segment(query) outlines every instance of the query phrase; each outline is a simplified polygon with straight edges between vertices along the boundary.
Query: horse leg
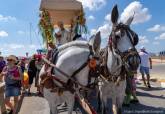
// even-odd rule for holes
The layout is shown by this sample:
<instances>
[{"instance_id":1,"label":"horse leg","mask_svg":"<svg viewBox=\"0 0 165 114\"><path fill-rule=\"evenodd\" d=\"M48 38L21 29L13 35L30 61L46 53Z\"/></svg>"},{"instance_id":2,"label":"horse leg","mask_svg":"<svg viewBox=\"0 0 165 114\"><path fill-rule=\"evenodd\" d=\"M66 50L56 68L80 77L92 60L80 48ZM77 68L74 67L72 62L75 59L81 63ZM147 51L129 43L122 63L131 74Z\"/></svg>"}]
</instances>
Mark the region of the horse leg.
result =
<instances>
[{"instance_id":1,"label":"horse leg","mask_svg":"<svg viewBox=\"0 0 165 114\"><path fill-rule=\"evenodd\" d=\"M101 104L101 99L100 92L98 92L97 100L98 102L97 112L101 112L102 109L101 108L102 102Z\"/></svg>"},{"instance_id":2,"label":"horse leg","mask_svg":"<svg viewBox=\"0 0 165 114\"><path fill-rule=\"evenodd\" d=\"M113 114L117 114L117 108L116 104L112 104L112 108Z\"/></svg>"},{"instance_id":3,"label":"horse leg","mask_svg":"<svg viewBox=\"0 0 165 114\"><path fill-rule=\"evenodd\" d=\"M50 101L49 102L50 110L51 114L58 114L57 108L57 104L52 100Z\"/></svg>"},{"instance_id":4,"label":"horse leg","mask_svg":"<svg viewBox=\"0 0 165 114\"><path fill-rule=\"evenodd\" d=\"M122 83L121 81L120 87L119 85L118 91L120 91L120 94L118 94L117 99L117 114L122 114L122 105L124 101L125 92L126 84L124 80Z\"/></svg>"},{"instance_id":5,"label":"horse leg","mask_svg":"<svg viewBox=\"0 0 165 114\"><path fill-rule=\"evenodd\" d=\"M75 100L74 96L68 97L68 98L67 102L66 100L68 107L69 111L68 109L68 114L72 114L72 113L74 106Z\"/></svg>"},{"instance_id":6,"label":"horse leg","mask_svg":"<svg viewBox=\"0 0 165 114\"><path fill-rule=\"evenodd\" d=\"M51 109L50 108L51 114L58 114L57 106L53 107L50 107Z\"/></svg>"},{"instance_id":7,"label":"horse leg","mask_svg":"<svg viewBox=\"0 0 165 114\"><path fill-rule=\"evenodd\" d=\"M107 102L108 98L105 94L104 97L102 96L103 97L102 100L101 105L102 103L102 114L110 114L108 113L109 111L108 104L108 100Z\"/></svg>"},{"instance_id":8,"label":"horse leg","mask_svg":"<svg viewBox=\"0 0 165 114\"><path fill-rule=\"evenodd\" d=\"M118 102L117 103L117 108L116 106L117 110L117 114L122 114L122 108L123 100L122 100Z\"/></svg>"}]
</instances>

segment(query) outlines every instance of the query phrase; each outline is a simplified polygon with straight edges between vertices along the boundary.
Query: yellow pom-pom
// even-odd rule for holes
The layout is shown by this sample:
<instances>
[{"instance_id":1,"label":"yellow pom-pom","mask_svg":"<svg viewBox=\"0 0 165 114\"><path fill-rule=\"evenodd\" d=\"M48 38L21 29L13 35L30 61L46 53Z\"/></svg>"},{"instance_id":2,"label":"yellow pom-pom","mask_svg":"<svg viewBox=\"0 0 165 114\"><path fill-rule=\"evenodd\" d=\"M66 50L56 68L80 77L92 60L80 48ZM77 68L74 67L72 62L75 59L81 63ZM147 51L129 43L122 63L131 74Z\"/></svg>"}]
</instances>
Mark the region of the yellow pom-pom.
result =
<instances>
[{"instance_id":1,"label":"yellow pom-pom","mask_svg":"<svg viewBox=\"0 0 165 114\"><path fill-rule=\"evenodd\" d=\"M23 77L23 84L25 88L27 88L29 83L29 77L27 72L24 72Z\"/></svg>"}]
</instances>

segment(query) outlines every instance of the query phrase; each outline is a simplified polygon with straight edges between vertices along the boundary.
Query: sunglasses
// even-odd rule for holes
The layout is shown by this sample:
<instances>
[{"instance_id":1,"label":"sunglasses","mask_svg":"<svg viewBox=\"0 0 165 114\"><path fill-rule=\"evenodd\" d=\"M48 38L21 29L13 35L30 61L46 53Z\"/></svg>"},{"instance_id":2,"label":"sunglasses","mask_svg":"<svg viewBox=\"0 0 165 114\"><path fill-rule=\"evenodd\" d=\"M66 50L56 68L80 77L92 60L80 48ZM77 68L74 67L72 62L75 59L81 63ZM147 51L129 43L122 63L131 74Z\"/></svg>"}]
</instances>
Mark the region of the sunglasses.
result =
<instances>
[{"instance_id":1,"label":"sunglasses","mask_svg":"<svg viewBox=\"0 0 165 114\"><path fill-rule=\"evenodd\" d=\"M10 59L7 59L8 62L9 60L9 62L14 60Z\"/></svg>"}]
</instances>

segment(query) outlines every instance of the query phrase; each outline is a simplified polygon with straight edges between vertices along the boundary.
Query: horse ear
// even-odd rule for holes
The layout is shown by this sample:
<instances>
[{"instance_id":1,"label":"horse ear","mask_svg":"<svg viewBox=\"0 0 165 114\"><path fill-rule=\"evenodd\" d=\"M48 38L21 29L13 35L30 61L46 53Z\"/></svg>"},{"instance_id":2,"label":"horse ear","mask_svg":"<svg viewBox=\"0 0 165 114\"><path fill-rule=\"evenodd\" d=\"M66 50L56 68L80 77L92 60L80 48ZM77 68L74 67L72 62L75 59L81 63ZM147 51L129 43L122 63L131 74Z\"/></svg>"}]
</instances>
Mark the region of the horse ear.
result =
<instances>
[{"instance_id":1,"label":"horse ear","mask_svg":"<svg viewBox=\"0 0 165 114\"><path fill-rule=\"evenodd\" d=\"M100 30L97 34L96 32L96 35L91 37L90 41L89 42L89 43L92 47L95 52L98 52L100 48L101 43L101 39Z\"/></svg>"},{"instance_id":2,"label":"horse ear","mask_svg":"<svg viewBox=\"0 0 165 114\"><path fill-rule=\"evenodd\" d=\"M112 10L111 16L111 20L113 24L116 24L118 20L119 16L118 9L117 5L115 5Z\"/></svg>"},{"instance_id":3,"label":"horse ear","mask_svg":"<svg viewBox=\"0 0 165 114\"><path fill-rule=\"evenodd\" d=\"M128 18L127 21L125 23L126 25L131 25L132 22L134 18L134 15ZM135 13L134 13L135 14Z\"/></svg>"}]
</instances>

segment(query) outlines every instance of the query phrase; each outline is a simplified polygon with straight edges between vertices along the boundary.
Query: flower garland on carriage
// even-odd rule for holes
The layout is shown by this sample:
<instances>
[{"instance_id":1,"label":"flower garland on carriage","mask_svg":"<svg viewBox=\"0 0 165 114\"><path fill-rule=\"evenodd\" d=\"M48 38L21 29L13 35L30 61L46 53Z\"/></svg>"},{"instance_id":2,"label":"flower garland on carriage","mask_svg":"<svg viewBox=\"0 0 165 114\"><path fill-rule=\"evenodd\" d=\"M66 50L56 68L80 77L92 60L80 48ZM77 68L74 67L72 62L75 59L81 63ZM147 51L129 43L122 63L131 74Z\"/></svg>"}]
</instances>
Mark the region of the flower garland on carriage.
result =
<instances>
[{"instance_id":1,"label":"flower garland on carriage","mask_svg":"<svg viewBox=\"0 0 165 114\"><path fill-rule=\"evenodd\" d=\"M47 47L48 43L51 43L55 44L55 40L54 29L53 23L51 22L51 18L49 12L45 9L43 9L40 14L39 29L41 33L43 39L43 43L46 43L47 48L48 46ZM75 35L71 37L73 37L72 40L76 40L77 37L83 37L80 35L84 34L88 34L88 30L86 25L86 21L85 14L83 10L83 7L79 12L79 14L75 16L75 17L71 19L70 26L70 31L69 31L72 36L73 34Z\"/></svg>"}]
</instances>

